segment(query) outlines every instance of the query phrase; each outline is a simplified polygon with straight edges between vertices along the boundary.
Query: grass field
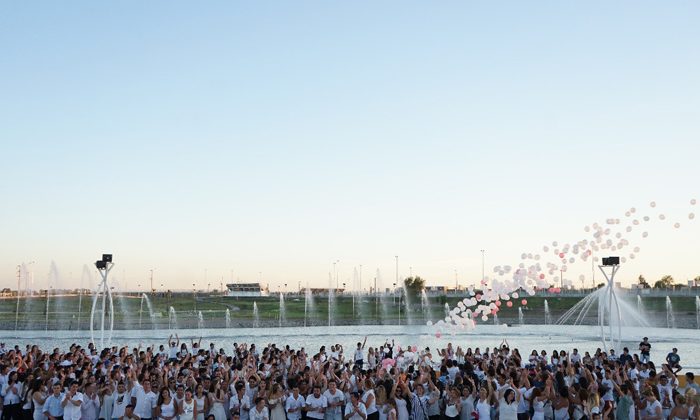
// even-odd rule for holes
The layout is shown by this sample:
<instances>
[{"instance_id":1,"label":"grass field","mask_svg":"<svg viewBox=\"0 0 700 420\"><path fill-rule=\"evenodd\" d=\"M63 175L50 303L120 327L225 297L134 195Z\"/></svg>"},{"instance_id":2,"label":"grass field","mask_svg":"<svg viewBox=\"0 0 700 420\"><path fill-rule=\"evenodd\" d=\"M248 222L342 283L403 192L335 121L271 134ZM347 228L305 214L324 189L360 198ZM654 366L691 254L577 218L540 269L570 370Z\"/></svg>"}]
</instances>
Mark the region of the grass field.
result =
<instances>
[{"instance_id":1,"label":"grass field","mask_svg":"<svg viewBox=\"0 0 700 420\"><path fill-rule=\"evenodd\" d=\"M145 300L138 296L118 296L114 297L115 328L169 328L175 326L169 316L169 307L175 308L178 328L198 327L200 311L205 327L225 327L226 309L230 315L230 326L280 325L280 303L278 295L268 297L240 298L211 295L198 295L196 300L192 294L156 294L149 297L152 309L152 318ZM349 324L387 324L406 323L421 324L429 320L437 320L445 316L445 302L452 308L461 298L454 296L443 296L432 298L429 307L422 307L420 302L412 303L407 311L404 301L399 311L399 300L389 297L383 300L372 297L355 298L354 304L351 296L336 297L332 310L332 321L334 325ZM52 296L47 307L46 297L21 298L19 302L19 316L17 320L17 329L88 329L92 302L90 296ZM313 307L306 307L303 296L288 293L285 297L284 325L328 325L328 303L326 298L316 298ZM681 327L684 319L693 325L684 325L695 329L695 297L672 297L675 314ZM544 323L544 297L527 296L528 304L522 308L526 322L533 324ZM665 324L666 304L664 297L646 297L643 301L644 309L648 316L658 324ZM10 330L15 329L17 298L0 299L0 328ZM553 321L578 302L580 297L547 297ZM517 299L512 308L502 305L498 315L501 322L516 323L521 299ZM258 317L256 321L253 309L254 303L258 309ZM98 310L102 307L98 301Z\"/></svg>"}]
</instances>

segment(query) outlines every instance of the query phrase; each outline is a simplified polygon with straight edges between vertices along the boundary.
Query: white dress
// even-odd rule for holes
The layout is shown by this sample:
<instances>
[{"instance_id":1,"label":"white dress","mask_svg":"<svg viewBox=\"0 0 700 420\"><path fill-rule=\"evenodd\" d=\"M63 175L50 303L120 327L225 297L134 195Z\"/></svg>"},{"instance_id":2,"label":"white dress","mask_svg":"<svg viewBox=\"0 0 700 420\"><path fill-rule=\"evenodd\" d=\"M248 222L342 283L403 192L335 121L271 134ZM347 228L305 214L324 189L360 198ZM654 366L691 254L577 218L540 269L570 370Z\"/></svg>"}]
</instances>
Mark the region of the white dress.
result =
<instances>
[{"instance_id":1,"label":"white dress","mask_svg":"<svg viewBox=\"0 0 700 420\"><path fill-rule=\"evenodd\" d=\"M409 414L407 408L407 402L402 398L395 398L397 409L397 420L409 420Z\"/></svg>"},{"instance_id":2,"label":"white dress","mask_svg":"<svg viewBox=\"0 0 700 420\"><path fill-rule=\"evenodd\" d=\"M212 406L209 414L214 415L215 419L216 420L226 420L226 414L225 410L223 406L223 402L215 398L214 398Z\"/></svg>"},{"instance_id":3,"label":"white dress","mask_svg":"<svg viewBox=\"0 0 700 420\"><path fill-rule=\"evenodd\" d=\"M544 405L545 405L544 401L539 400L535 399L532 404L533 404L533 407L534 413L531 420L544 420Z\"/></svg>"},{"instance_id":4,"label":"white dress","mask_svg":"<svg viewBox=\"0 0 700 420\"><path fill-rule=\"evenodd\" d=\"M194 411L196 403L194 399L189 403L185 400L182 401L182 412L179 417L180 420L194 420Z\"/></svg>"},{"instance_id":5,"label":"white dress","mask_svg":"<svg viewBox=\"0 0 700 420\"><path fill-rule=\"evenodd\" d=\"M196 397L195 395L194 399L196 403L197 411L197 420L204 420L205 416L204 410L205 402L205 397L203 394L202 397Z\"/></svg>"},{"instance_id":6,"label":"white dress","mask_svg":"<svg viewBox=\"0 0 700 420\"><path fill-rule=\"evenodd\" d=\"M47 418L43 413L43 404L38 404L35 399L33 399L34 394L32 397L34 406L33 416L33 420L46 420ZM38 395L42 396L39 398L44 398L45 396L41 391Z\"/></svg>"}]
</instances>

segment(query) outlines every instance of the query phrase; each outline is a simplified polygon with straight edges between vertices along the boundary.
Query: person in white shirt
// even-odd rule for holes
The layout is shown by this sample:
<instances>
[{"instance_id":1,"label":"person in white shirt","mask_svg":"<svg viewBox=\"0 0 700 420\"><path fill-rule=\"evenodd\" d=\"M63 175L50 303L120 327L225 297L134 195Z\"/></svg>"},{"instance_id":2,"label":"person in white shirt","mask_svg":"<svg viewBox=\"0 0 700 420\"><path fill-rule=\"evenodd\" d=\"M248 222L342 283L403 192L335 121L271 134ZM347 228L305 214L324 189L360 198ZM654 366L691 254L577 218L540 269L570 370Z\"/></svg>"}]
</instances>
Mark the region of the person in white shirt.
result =
<instances>
[{"instance_id":1,"label":"person in white shirt","mask_svg":"<svg viewBox=\"0 0 700 420\"><path fill-rule=\"evenodd\" d=\"M365 405L360 401L360 397L358 392L353 392L351 395L351 400L347 404L345 408L345 413L344 420L366 420L367 416L366 409Z\"/></svg>"},{"instance_id":2,"label":"person in white shirt","mask_svg":"<svg viewBox=\"0 0 700 420\"><path fill-rule=\"evenodd\" d=\"M100 400L99 396L96 391L96 384L92 383L86 386L85 392L83 395L83 401L81 405L81 420L97 420L99 416L100 408Z\"/></svg>"},{"instance_id":3,"label":"person in white shirt","mask_svg":"<svg viewBox=\"0 0 700 420\"><path fill-rule=\"evenodd\" d=\"M313 394L307 396L305 410L307 413L307 418L319 419L319 420L324 418L324 414L327 407L327 401L325 396L321 395L321 389L320 385L314 385Z\"/></svg>"},{"instance_id":4,"label":"person in white shirt","mask_svg":"<svg viewBox=\"0 0 700 420\"><path fill-rule=\"evenodd\" d=\"M112 413L112 419L118 419L124 416L126 406L130 403L130 397L128 396L124 382L119 382L117 386L117 392L114 398Z\"/></svg>"},{"instance_id":5,"label":"person in white shirt","mask_svg":"<svg viewBox=\"0 0 700 420\"><path fill-rule=\"evenodd\" d=\"M69 391L65 393L63 401L61 403L64 409L64 420L80 420L82 415L81 410L81 405L83 402L83 394L78 391L78 381L73 381L69 387Z\"/></svg>"},{"instance_id":6,"label":"person in white shirt","mask_svg":"<svg viewBox=\"0 0 700 420\"><path fill-rule=\"evenodd\" d=\"M362 369L364 361L364 352L363 352L366 342L367 338L366 336L363 343L357 343L357 349L356 349L353 357L355 365Z\"/></svg>"},{"instance_id":7,"label":"person in white shirt","mask_svg":"<svg viewBox=\"0 0 700 420\"><path fill-rule=\"evenodd\" d=\"M305 401L303 397L299 393L299 388L295 385L292 389L292 395L287 398L285 405L285 410L287 414L287 420L299 420L301 417L301 412L305 405Z\"/></svg>"},{"instance_id":8,"label":"person in white shirt","mask_svg":"<svg viewBox=\"0 0 700 420\"><path fill-rule=\"evenodd\" d=\"M255 406L250 410L249 414L250 420L269 420L269 411L265 404L265 399L261 397L257 397L255 401Z\"/></svg>"},{"instance_id":9,"label":"person in white shirt","mask_svg":"<svg viewBox=\"0 0 700 420\"><path fill-rule=\"evenodd\" d=\"M337 384L335 380L330 380L328 383L328 388L323 395L326 399L327 403L327 409L325 410L324 417L327 420L342 420L342 408L345 404L345 397L344 393L337 389Z\"/></svg>"},{"instance_id":10,"label":"person in white shirt","mask_svg":"<svg viewBox=\"0 0 700 420\"><path fill-rule=\"evenodd\" d=\"M229 403L229 410L232 416L239 414L240 420L249 420L249 413L251 404L248 396L245 392L245 385L239 382L235 386L235 393L231 397Z\"/></svg>"},{"instance_id":11,"label":"person in white shirt","mask_svg":"<svg viewBox=\"0 0 700 420\"><path fill-rule=\"evenodd\" d=\"M154 410L157 405L157 395L152 391L150 380L144 379L143 374L141 377L131 390L131 403L134 407L134 414L138 416L142 420L148 420L152 419Z\"/></svg>"}]
</instances>

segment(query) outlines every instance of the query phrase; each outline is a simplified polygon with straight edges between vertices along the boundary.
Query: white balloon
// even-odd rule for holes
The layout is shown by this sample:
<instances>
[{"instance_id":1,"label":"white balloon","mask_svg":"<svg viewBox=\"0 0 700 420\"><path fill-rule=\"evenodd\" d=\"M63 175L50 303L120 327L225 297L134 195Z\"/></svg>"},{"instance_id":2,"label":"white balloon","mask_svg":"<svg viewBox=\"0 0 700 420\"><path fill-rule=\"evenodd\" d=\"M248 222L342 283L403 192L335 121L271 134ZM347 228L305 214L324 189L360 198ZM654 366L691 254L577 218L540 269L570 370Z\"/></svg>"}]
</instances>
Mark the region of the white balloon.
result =
<instances>
[{"instance_id":1,"label":"white balloon","mask_svg":"<svg viewBox=\"0 0 700 420\"><path fill-rule=\"evenodd\" d=\"M665 220L665 216L664 214L660 214L659 217L660 220Z\"/></svg>"},{"instance_id":2,"label":"white balloon","mask_svg":"<svg viewBox=\"0 0 700 420\"><path fill-rule=\"evenodd\" d=\"M634 247L633 251L636 253L639 253L640 251L640 247Z\"/></svg>"},{"instance_id":3,"label":"white balloon","mask_svg":"<svg viewBox=\"0 0 700 420\"><path fill-rule=\"evenodd\" d=\"M690 213L688 216L689 219L691 220L695 218L695 214L694 213Z\"/></svg>"},{"instance_id":4,"label":"white balloon","mask_svg":"<svg viewBox=\"0 0 700 420\"><path fill-rule=\"evenodd\" d=\"M426 325L428 326L432 326L433 324L433 322L431 321L427 321Z\"/></svg>"},{"instance_id":5,"label":"white balloon","mask_svg":"<svg viewBox=\"0 0 700 420\"><path fill-rule=\"evenodd\" d=\"M680 223L676 222L674 225L674 228L680 228Z\"/></svg>"},{"instance_id":6,"label":"white balloon","mask_svg":"<svg viewBox=\"0 0 700 420\"><path fill-rule=\"evenodd\" d=\"M644 216L643 219L646 223L647 222L650 220L650 217L648 216Z\"/></svg>"},{"instance_id":7,"label":"white balloon","mask_svg":"<svg viewBox=\"0 0 700 420\"><path fill-rule=\"evenodd\" d=\"M696 199L691 199L690 202L691 205L695 205L697 203Z\"/></svg>"},{"instance_id":8,"label":"white balloon","mask_svg":"<svg viewBox=\"0 0 700 420\"><path fill-rule=\"evenodd\" d=\"M646 238L648 236L648 232L643 232L642 235L643 238Z\"/></svg>"},{"instance_id":9,"label":"white balloon","mask_svg":"<svg viewBox=\"0 0 700 420\"><path fill-rule=\"evenodd\" d=\"M653 201L650 203L650 207L654 208L655 206L656 208L656 203L657 202Z\"/></svg>"}]
</instances>

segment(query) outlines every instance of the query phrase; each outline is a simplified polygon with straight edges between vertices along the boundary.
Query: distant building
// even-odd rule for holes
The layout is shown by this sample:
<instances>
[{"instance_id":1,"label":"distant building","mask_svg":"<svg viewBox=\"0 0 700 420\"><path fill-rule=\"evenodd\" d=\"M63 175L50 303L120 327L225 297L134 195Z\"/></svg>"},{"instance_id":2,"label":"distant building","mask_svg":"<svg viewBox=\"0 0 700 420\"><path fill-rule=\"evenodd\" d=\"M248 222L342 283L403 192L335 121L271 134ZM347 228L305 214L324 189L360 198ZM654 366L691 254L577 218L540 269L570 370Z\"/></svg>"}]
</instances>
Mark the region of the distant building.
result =
<instances>
[{"instance_id":1,"label":"distant building","mask_svg":"<svg viewBox=\"0 0 700 420\"><path fill-rule=\"evenodd\" d=\"M237 297L248 297L267 296L269 292L260 285L262 284L255 282L257 283L239 283L227 284L226 286L228 290L228 296Z\"/></svg>"},{"instance_id":2,"label":"distant building","mask_svg":"<svg viewBox=\"0 0 700 420\"><path fill-rule=\"evenodd\" d=\"M13 296L13 293L11 289L9 288L3 288L0 292L0 297L9 297Z\"/></svg>"}]
</instances>

